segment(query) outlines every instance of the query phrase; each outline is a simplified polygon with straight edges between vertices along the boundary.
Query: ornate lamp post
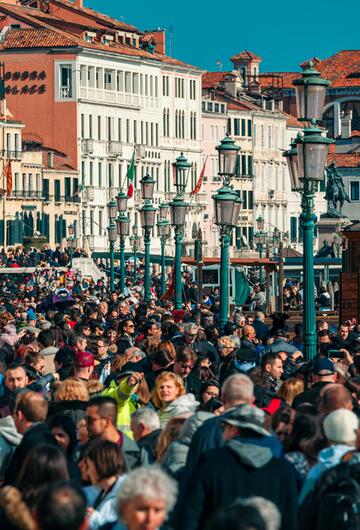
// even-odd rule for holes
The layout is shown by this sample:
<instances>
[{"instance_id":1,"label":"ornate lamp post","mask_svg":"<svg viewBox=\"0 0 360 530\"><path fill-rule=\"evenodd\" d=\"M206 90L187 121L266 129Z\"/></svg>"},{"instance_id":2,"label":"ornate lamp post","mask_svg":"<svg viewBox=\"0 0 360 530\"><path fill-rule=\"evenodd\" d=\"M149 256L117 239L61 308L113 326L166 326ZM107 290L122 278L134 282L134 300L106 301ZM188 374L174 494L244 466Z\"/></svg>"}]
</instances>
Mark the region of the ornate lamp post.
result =
<instances>
[{"instance_id":1,"label":"ornate lamp post","mask_svg":"<svg viewBox=\"0 0 360 530\"><path fill-rule=\"evenodd\" d=\"M125 287L125 237L129 235L130 224L130 220L124 211L120 211L118 216L116 219L117 233L120 237L120 290L123 294Z\"/></svg>"},{"instance_id":2,"label":"ornate lamp post","mask_svg":"<svg viewBox=\"0 0 360 530\"><path fill-rule=\"evenodd\" d=\"M169 238L171 233L170 224L168 220L168 215L169 205L164 203L159 205L159 213L157 225L158 235L160 239L161 247L161 287L160 292L162 297L166 291L166 272L165 251L165 247L167 239Z\"/></svg>"},{"instance_id":3,"label":"ornate lamp post","mask_svg":"<svg viewBox=\"0 0 360 530\"><path fill-rule=\"evenodd\" d=\"M223 185L212 197L214 201L215 218L215 222L220 228L221 259L220 262L220 316L219 321L221 331L228 319L229 309L229 248L231 239L232 229L237 224L242 202L237 192L235 192L230 184L231 177L236 173L236 167L237 155L239 148L229 136L226 136L216 148L218 152L219 171L219 175L223 177Z\"/></svg>"},{"instance_id":4,"label":"ornate lamp post","mask_svg":"<svg viewBox=\"0 0 360 530\"><path fill-rule=\"evenodd\" d=\"M117 202L113 199L111 199L108 204L108 211L109 225L107 228L109 241L110 251L110 290L113 291L114 289L114 280L115 276L114 271L114 249L117 237L117 227L114 220L115 220L117 213Z\"/></svg>"},{"instance_id":5,"label":"ornate lamp post","mask_svg":"<svg viewBox=\"0 0 360 530\"><path fill-rule=\"evenodd\" d=\"M304 285L303 291L304 295L303 305L304 349L305 358L309 360L315 356L317 351L316 336L316 318L314 288L314 263L313 246L314 228L317 220L314 210L314 195L318 182L323 181L329 145L333 141L323 135L324 131L316 125L322 118L326 89L330 82L319 77L319 73L313 67L311 60L304 69L301 79L296 79L293 83L295 87L298 119L302 121L309 122L303 131L303 135L293 143L290 150L286 153L293 189L300 192L302 196L301 207L302 205L301 223L303 234L303 263Z\"/></svg>"},{"instance_id":6,"label":"ornate lamp post","mask_svg":"<svg viewBox=\"0 0 360 530\"><path fill-rule=\"evenodd\" d=\"M152 205L152 201L154 192L155 181L151 176L147 174L140 180L141 188L141 195L144 203L140 211L141 226L144 232L145 258L144 287L144 299L145 303L149 302L151 298L150 285L150 252L151 232L155 224L155 216L157 209Z\"/></svg>"},{"instance_id":7,"label":"ornate lamp post","mask_svg":"<svg viewBox=\"0 0 360 530\"><path fill-rule=\"evenodd\" d=\"M264 231L264 226L265 222L264 217L260 216L256 219L257 227L257 232L254 236L254 240L256 244L256 250L258 251L260 259L262 259L264 250L266 252L266 234ZM261 264L259 267L259 282L261 286L263 279L263 268Z\"/></svg>"},{"instance_id":8,"label":"ornate lamp post","mask_svg":"<svg viewBox=\"0 0 360 530\"><path fill-rule=\"evenodd\" d=\"M184 197L187 181L188 172L192 165L192 164L188 162L182 152L173 164L172 163L175 173L175 184L177 193L170 205L170 223L174 228L175 250L175 262L174 266L175 282L175 296L174 305L175 309L182 309L182 292L181 269L181 254L183 234L188 203L184 201Z\"/></svg>"},{"instance_id":9,"label":"ornate lamp post","mask_svg":"<svg viewBox=\"0 0 360 530\"><path fill-rule=\"evenodd\" d=\"M70 224L68 227L68 233L69 237L67 239L67 243L69 250L69 267L72 268L73 264L73 256L74 250L76 246L75 229L74 224Z\"/></svg>"},{"instance_id":10,"label":"ornate lamp post","mask_svg":"<svg viewBox=\"0 0 360 530\"><path fill-rule=\"evenodd\" d=\"M133 280L134 286L137 281L137 252L140 245L140 238L138 234L138 227L137 225L133 225L132 230L132 236L130 236L131 246L132 244L133 256L134 267L133 272Z\"/></svg>"}]
</instances>

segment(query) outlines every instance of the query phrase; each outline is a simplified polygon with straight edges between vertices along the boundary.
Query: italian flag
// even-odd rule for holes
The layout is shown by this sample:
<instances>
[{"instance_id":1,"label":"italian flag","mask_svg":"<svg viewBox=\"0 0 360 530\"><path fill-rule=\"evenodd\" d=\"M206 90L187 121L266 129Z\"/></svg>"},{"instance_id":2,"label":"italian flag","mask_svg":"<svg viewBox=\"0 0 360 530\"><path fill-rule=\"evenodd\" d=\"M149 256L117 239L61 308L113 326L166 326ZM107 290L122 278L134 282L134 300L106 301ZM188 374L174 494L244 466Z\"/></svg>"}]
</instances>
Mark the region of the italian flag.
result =
<instances>
[{"instance_id":1,"label":"italian flag","mask_svg":"<svg viewBox=\"0 0 360 530\"><path fill-rule=\"evenodd\" d=\"M127 193L128 198L129 198L133 197L134 189L133 183L135 175L135 151L134 151L130 164L128 168L126 177L127 177L128 188Z\"/></svg>"}]
</instances>

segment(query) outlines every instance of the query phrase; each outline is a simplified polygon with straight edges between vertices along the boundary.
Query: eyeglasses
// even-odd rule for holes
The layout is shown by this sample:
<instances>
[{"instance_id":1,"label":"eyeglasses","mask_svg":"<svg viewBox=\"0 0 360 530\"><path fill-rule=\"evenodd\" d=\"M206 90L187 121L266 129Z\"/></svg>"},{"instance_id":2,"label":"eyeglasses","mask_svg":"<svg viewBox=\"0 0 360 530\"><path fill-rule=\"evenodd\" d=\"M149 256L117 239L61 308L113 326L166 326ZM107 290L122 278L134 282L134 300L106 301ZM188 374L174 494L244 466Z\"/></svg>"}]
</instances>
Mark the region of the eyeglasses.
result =
<instances>
[{"instance_id":1,"label":"eyeglasses","mask_svg":"<svg viewBox=\"0 0 360 530\"><path fill-rule=\"evenodd\" d=\"M134 324L130 324L126 325L126 327L130 328L134 328Z\"/></svg>"},{"instance_id":2,"label":"eyeglasses","mask_svg":"<svg viewBox=\"0 0 360 530\"><path fill-rule=\"evenodd\" d=\"M213 392L206 390L203 392L212 397L218 397L219 394L217 392Z\"/></svg>"},{"instance_id":3,"label":"eyeglasses","mask_svg":"<svg viewBox=\"0 0 360 530\"><path fill-rule=\"evenodd\" d=\"M192 338L196 338L197 337L197 333L195 334L190 333L186 332L185 333L186 335Z\"/></svg>"}]
</instances>

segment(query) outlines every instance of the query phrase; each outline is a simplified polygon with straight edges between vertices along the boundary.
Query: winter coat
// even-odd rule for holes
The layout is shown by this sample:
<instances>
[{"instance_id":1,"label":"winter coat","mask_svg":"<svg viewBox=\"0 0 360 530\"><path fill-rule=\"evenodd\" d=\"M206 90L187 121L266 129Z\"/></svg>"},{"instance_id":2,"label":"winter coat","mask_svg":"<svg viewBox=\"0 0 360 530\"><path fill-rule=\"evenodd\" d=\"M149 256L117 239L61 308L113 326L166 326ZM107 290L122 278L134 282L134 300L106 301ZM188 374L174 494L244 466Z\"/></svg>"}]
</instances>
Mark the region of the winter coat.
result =
<instances>
[{"instance_id":1,"label":"winter coat","mask_svg":"<svg viewBox=\"0 0 360 530\"><path fill-rule=\"evenodd\" d=\"M147 465L153 464L156 460L156 447L159 436L161 432L161 429L156 429L139 440L138 439L137 443L140 449L140 458L142 466Z\"/></svg>"},{"instance_id":2,"label":"winter coat","mask_svg":"<svg viewBox=\"0 0 360 530\"><path fill-rule=\"evenodd\" d=\"M185 422L181 429L179 437L176 441L172 442L166 451L162 463L162 467L170 474L179 479L180 474L186 463L187 457L192 439L195 433L198 429L205 421L213 416L213 414L205 411L198 411L185 421Z\"/></svg>"},{"instance_id":3,"label":"winter coat","mask_svg":"<svg viewBox=\"0 0 360 530\"><path fill-rule=\"evenodd\" d=\"M181 414L186 413L194 413L196 409L200 403L195 400L194 394L186 394L181 396L157 411L160 421L160 425L161 429L164 429L170 419Z\"/></svg>"},{"instance_id":4,"label":"winter coat","mask_svg":"<svg viewBox=\"0 0 360 530\"><path fill-rule=\"evenodd\" d=\"M0 419L0 482L4 479L6 470L12 455L16 448L20 443L22 439L22 436L17 430L12 416L8 416Z\"/></svg>"},{"instance_id":5,"label":"winter coat","mask_svg":"<svg viewBox=\"0 0 360 530\"><path fill-rule=\"evenodd\" d=\"M107 523L111 523L116 521L117 517L116 500L121 487L122 482L125 478L125 475L121 475L123 476L118 477L116 481L112 487L107 493L103 500L100 503L94 510L89 518L89 530L98 530L102 526Z\"/></svg>"},{"instance_id":6,"label":"winter coat","mask_svg":"<svg viewBox=\"0 0 360 530\"><path fill-rule=\"evenodd\" d=\"M134 387L128 386L128 378L124 377L117 386L115 379L110 383L109 387L102 391L103 396L114 398L117 403L117 428L126 434L130 438L134 438L130 426L131 415L136 411L139 406L137 395L133 391Z\"/></svg>"},{"instance_id":7,"label":"winter coat","mask_svg":"<svg viewBox=\"0 0 360 530\"><path fill-rule=\"evenodd\" d=\"M348 445L340 444L336 444L321 450L318 455L318 462L310 470L307 476L299 497L299 504L302 504L306 497L314 488L317 480L323 472L335 466L340 463L343 456L354 448Z\"/></svg>"},{"instance_id":8,"label":"winter coat","mask_svg":"<svg viewBox=\"0 0 360 530\"><path fill-rule=\"evenodd\" d=\"M296 409L296 408L305 403L311 404L317 407L319 403L321 390L327 385L332 384L324 381L319 381L315 383L308 389L296 396L294 399L292 407Z\"/></svg>"},{"instance_id":9,"label":"winter coat","mask_svg":"<svg viewBox=\"0 0 360 530\"><path fill-rule=\"evenodd\" d=\"M266 338L267 338L270 333L270 328L261 320L257 318L256 318L253 323L252 325L256 332L256 335L259 340L262 341Z\"/></svg>"},{"instance_id":10,"label":"winter coat","mask_svg":"<svg viewBox=\"0 0 360 530\"><path fill-rule=\"evenodd\" d=\"M191 488L182 491L175 510L174 521L175 530L196 530L204 528L206 522L216 511L229 505L239 497L260 496L273 502L278 508L282 517L281 530L297 530L297 499L295 475L290 465L285 460L274 458L271 449L263 445L268 437L260 437L250 440L235 438L227 442L223 448L205 452L201 457L191 476Z\"/></svg>"}]
</instances>

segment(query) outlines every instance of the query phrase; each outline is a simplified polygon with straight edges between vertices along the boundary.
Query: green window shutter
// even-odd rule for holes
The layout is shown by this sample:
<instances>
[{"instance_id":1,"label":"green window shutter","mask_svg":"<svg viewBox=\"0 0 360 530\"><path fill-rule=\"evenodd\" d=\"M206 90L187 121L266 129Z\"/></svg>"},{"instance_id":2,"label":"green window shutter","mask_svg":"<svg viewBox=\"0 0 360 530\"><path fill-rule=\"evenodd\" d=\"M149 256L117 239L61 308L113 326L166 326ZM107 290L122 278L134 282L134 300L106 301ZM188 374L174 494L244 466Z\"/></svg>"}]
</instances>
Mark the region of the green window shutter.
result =
<instances>
[{"instance_id":1,"label":"green window shutter","mask_svg":"<svg viewBox=\"0 0 360 530\"><path fill-rule=\"evenodd\" d=\"M241 121L241 136L246 136L246 121L247 120L243 119Z\"/></svg>"},{"instance_id":2,"label":"green window shutter","mask_svg":"<svg viewBox=\"0 0 360 530\"><path fill-rule=\"evenodd\" d=\"M254 156L250 155L248 157L248 175L252 176L253 174L253 157Z\"/></svg>"},{"instance_id":3,"label":"green window shutter","mask_svg":"<svg viewBox=\"0 0 360 530\"><path fill-rule=\"evenodd\" d=\"M252 124L251 120L247 120L247 135L250 137L252 137Z\"/></svg>"},{"instance_id":4,"label":"green window shutter","mask_svg":"<svg viewBox=\"0 0 360 530\"><path fill-rule=\"evenodd\" d=\"M241 160L240 156L242 155L237 155L236 162L235 174L238 176L241 175Z\"/></svg>"},{"instance_id":5,"label":"green window shutter","mask_svg":"<svg viewBox=\"0 0 360 530\"><path fill-rule=\"evenodd\" d=\"M227 120L227 131L230 136L231 134L231 120L229 117Z\"/></svg>"},{"instance_id":6,"label":"green window shutter","mask_svg":"<svg viewBox=\"0 0 360 530\"><path fill-rule=\"evenodd\" d=\"M60 180L56 179L54 182L55 201L55 202L59 202L61 201L61 197Z\"/></svg>"},{"instance_id":7,"label":"green window shutter","mask_svg":"<svg viewBox=\"0 0 360 530\"><path fill-rule=\"evenodd\" d=\"M69 177L65 177L65 196L66 198L70 198L72 194L71 191L71 178Z\"/></svg>"},{"instance_id":8,"label":"green window shutter","mask_svg":"<svg viewBox=\"0 0 360 530\"><path fill-rule=\"evenodd\" d=\"M242 175L246 175L247 174L246 171L246 155L241 155L241 173Z\"/></svg>"},{"instance_id":9,"label":"green window shutter","mask_svg":"<svg viewBox=\"0 0 360 530\"><path fill-rule=\"evenodd\" d=\"M43 179L43 198L48 201L49 199L49 180L47 179Z\"/></svg>"},{"instance_id":10,"label":"green window shutter","mask_svg":"<svg viewBox=\"0 0 360 530\"><path fill-rule=\"evenodd\" d=\"M290 217L290 236L291 242L296 242L297 240L297 224L298 220L297 217Z\"/></svg>"},{"instance_id":11,"label":"green window shutter","mask_svg":"<svg viewBox=\"0 0 360 530\"><path fill-rule=\"evenodd\" d=\"M249 203L248 208L252 210L253 208L253 191L251 190L248 192L249 196L249 201L248 201Z\"/></svg>"}]
</instances>

